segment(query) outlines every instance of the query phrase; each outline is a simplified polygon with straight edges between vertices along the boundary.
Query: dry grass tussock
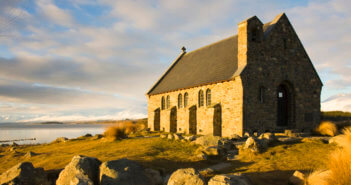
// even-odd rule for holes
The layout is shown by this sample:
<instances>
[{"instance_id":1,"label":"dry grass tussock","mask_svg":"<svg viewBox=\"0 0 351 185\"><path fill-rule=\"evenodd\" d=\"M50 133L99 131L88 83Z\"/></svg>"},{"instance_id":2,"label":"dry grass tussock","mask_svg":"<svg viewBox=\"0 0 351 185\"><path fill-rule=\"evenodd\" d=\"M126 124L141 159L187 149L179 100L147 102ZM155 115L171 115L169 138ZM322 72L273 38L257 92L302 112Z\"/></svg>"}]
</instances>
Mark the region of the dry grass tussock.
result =
<instances>
[{"instance_id":1,"label":"dry grass tussock","mask_svg":"<svg viewBox=\"0 0 351 185\"><path fill-rule=\"evenodd\" d=\"M316 132L322 135L335 136L338 132L337 128L335 124L329 121L324 121L316 128Z\"/></svg>"},{"instance_id":2,"label":"dry grass tussock","mask_svg":"<svg viewBox=\"0 0 351 185\"><path fill-rule=\"evenodd\" d=\"M343 129L343 134L340 139L340 144L341 148L339 148L332 153L328 161L328 170L322 171L317 171L311 174L307 179L306 185L311 185L351 185L351 127Z\"/></svg>"},{"instance_id":3,"label":"dry grass tussock","mask_svg":"<svg viewBox=\"0 0 351 185\"><path fill-rule=\"evenodd\" d=\"M121 122L109 127L107 127L104 133L105 137L111 140L114 140L123 139L127 137L129 135L145 129L145 125L141 123L125 122Z\"/></svg>"}]
</instances>

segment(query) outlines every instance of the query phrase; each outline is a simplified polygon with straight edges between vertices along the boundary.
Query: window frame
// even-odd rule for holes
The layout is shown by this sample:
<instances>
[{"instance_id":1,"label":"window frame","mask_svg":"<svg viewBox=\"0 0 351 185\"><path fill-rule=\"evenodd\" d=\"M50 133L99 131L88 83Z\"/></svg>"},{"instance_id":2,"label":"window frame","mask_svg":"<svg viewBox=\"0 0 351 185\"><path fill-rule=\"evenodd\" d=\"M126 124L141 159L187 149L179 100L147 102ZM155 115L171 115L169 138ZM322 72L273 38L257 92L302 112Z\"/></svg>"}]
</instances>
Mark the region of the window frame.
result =
<instances>
[{"instance_id":1,"label":"window frame","mask_svg":"<svg viewBox=\"0 0 351 185\"><path fill-rule=\"evenodd\" d=\"M212 96L211 98L211 89L207 89L206 92L206 106L211 106L211 102L212 104L211 100Z\"/></svg>"},{"instance_id":2,"label":"window frame","mask_svg":"<svg viewBox=\"0 0 351 185\"><path fill-rule=\"evenodd\" d=\"M198 96L198 107L200 107L204 106L204 94L202 88L200 91L199 89Z\"/></svg>"}]
</instances>

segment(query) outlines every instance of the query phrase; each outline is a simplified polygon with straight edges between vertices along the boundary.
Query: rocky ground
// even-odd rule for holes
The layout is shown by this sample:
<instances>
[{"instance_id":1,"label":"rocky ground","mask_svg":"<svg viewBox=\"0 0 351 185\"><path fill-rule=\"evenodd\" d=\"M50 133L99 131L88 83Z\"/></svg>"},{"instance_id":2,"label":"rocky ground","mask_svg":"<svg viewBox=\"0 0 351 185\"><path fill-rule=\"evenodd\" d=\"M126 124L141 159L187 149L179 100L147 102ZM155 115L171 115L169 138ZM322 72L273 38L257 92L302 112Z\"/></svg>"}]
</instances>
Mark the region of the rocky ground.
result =
<instances>
[{"instance_id":1,"label":"rocky ground","mask_svg":"<svg viewBox=\"0 0 351 185\"><path fill-rule=\"evenodd\" d=\"M304 133L295 133L291 130L280 134L265 133L260 135L256 133L250 134L246 133L244 137L234 136L230 138L223 138L212 136L189 136L177 134L152 134L116 141L105 141L101 135L92 136L88 135L75 139L59 138L50 144L30 146L1 146L0 151L0 174L0 184L40 184L44 185L55 184L62 185L87 184L91 185L136 184L156 185L161 184L179 185L192 184L207 184L212 185L237 184L248 185L255 184L262 185L287 184L290 179L291 183L296 183L301 175L296 170L306 172L323 167L326 157L336 146L331 143L338 139L336 138L310 136ZM294 172L295 178L291 178Z\"/></svg>"}]
</instances>

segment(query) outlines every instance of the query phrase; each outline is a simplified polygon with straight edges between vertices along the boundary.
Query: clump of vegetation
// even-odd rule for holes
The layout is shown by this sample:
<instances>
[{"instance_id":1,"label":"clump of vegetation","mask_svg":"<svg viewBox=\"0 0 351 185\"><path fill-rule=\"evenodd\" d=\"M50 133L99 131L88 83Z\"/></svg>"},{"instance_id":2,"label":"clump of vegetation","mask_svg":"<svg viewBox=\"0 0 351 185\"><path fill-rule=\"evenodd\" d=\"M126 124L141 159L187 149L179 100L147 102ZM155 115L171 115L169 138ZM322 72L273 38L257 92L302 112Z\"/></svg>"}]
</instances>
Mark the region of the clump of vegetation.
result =
<instances>
[{"instance_id":1,"label":"clump of vegetation","mask_svg":"<svg viewBox=\"0 0 351 185\"><path fill-rule=\"evenodd\" d=\"M108 127L107 128L104 133L104 136L109 139L111 140L115 140L127 138L129 136L127 135L133 134L140 131L144 130L145 128L144 124L139 122L136 123L131 121L123 121L125 122L120 122L112 126Z\"/></svg>"},{"instance_id":2,"label":"clump of vegetation","mask_svg":"<svg viewBox=\"0 0 351 185\"><path fill-rule=\"evenodd\" d=\"M316 132L322 135L335 136L338 132L336 125L332 122L328 121L324 121L316 128Z\"/></svg>"},{"instance_id":3,"label":"clump of vegetation","mask_svg":"<svg viewBox=\"0 0 351 185\"><path fill-rule=\"evenodd\" d=\"M343 130L343 135L341 135L340 144L341 148L336 149L331 155L328 161L328 170L323 171L319 171L312 173L307 179L307 183L305 184L312 185L321 185L319 184L326 185L341 185L350 184L351 180L351 126Z\"/></svg>"}]
</instances>

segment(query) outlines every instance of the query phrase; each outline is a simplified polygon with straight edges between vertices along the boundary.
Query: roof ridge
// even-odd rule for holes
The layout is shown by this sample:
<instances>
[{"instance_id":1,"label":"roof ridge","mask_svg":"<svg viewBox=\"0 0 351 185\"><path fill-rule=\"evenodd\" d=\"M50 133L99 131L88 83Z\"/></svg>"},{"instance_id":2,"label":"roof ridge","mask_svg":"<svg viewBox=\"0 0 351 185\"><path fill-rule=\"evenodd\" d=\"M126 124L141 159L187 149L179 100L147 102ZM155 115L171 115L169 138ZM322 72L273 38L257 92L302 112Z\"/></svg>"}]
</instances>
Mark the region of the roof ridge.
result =
<instances>
[{"instance_id":1,"label":"roof ridge","mask_svg":"<svg viewBox=\"0 0 351 185\"><path fill-rule=\"evenodd\" d=\"M198 51L206 48L217 44L223 41L234 38L234 37L238 36L237 34L235 35L233 35L217 41L207 45L203 46L191 51L186 53L186 55L191 54Z\"/></svg>"}]
</instances>

